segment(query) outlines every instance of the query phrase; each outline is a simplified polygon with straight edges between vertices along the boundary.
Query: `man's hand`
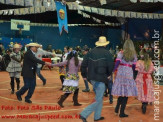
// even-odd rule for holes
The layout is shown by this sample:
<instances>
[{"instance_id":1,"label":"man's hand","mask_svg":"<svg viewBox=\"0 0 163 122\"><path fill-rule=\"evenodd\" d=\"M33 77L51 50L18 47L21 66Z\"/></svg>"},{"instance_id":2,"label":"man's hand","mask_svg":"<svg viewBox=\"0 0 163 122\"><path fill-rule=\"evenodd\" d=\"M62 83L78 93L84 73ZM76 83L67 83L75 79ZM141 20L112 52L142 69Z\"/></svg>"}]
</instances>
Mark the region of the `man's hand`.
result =
<instances>
[{"instance_id":1,"label":"man's hand","mask_svg":"<svg viewBox=\"0 0 163 122\"><path fill-rule=\"evenodd\" d=\"M111 80L111 75L107 78L110 80Z\"/></svg>"}]
</instances>

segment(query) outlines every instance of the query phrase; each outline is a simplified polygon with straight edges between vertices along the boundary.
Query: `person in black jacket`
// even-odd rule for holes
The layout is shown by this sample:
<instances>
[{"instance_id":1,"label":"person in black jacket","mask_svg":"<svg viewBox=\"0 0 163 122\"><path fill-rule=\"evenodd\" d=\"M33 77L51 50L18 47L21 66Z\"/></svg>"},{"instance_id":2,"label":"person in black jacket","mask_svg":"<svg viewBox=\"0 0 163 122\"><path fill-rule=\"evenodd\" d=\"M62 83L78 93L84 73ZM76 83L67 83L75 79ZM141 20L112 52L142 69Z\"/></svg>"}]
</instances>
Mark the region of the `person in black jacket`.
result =
<instances>
[{"instance_id":1,"label":"person in black jacket","mask_svg":"<svg viewBox=\"0 0 163 122\"><path fill-rule=\"evenodd\" d=\"M25 102L29 103L33 103L32 102L30 99L32 96L34 92L36 84L36 73L37 63L49 65L51 65L51 63L45 62L40 60L35 57L35 53L37 52L38 47L40 47L40 45L36 43L31 43L26 45L29 49L26 53L25 52L23 64L22 71L21 75L23 76L24 84L24 86L17 92L16 93L17 98L19 101L23 101L22 100L21 96L28 90L28 93L26 97L25 98Z\"/></svg>"},{"instance_id":2,"label":"person in black jacket","mask_svg":"<svg viewBox=\"0 0 163 122\"><path fill-rule=\"evenodd\" d=\"M93 102L93 103L83 110L80 114L80 120L81 118L83 122L87 122L86 119L93 111L94 113L94 120L97 121L105 119L103 118L105 117L101 117L101 112L103 104L103 96L105 89L105 83L108 83L108 79L110 78L114 65L112 56L105 48L109 43L110 42L106 40L106 37L103 36L99 37L99 39L100 40L95 43L97 47L96 47L89 52L84 59L81 65L81 73L84 80L92 81L91 82L91 83L95 92L96 96Z\"/></svg>"}]
</instances>

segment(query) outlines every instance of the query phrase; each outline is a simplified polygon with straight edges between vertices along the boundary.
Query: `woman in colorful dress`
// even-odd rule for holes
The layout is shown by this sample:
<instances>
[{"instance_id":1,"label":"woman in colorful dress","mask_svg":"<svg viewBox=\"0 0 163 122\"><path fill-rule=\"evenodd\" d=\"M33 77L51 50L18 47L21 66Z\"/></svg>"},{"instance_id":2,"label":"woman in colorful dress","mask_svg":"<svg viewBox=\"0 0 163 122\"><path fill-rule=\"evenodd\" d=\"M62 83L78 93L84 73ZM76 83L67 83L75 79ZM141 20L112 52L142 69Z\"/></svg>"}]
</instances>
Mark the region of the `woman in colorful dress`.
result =
<instances>
[{"instance_id":1,"label":"woman in colorful dress","mask_svg":"<svg viewBox=\"0 0 163 122\"><path fill-rule=\"evenodd\" d=\"M78 55L76 51L73 51L68 54L67 60L66 60L63 62L56 64L51 65L54 66L62 66L67 65L68 69L67 74L66 72L65 78L63 84L63 90L64 94L62 95L61 96L59 102L58 100L58 104L62 107L64 107L63 104L63 103L66 99L71 93L74 93L73 98L74 106L80 106L82 105L78 103L78 98L79 86L78 88L79 82L79 77L78 73L81 63L82 62L78 60Z\"/></svg>"},{"instance_id":2,"label":"woman in colorful dress","mask_svg":"<svg viewBox=\"0 0 163 122\"><path fill-rule=\"evenodd\" d=\"M117 56L116 61L115 68L114 66L113 74L117 69L117 73L113 84L112 91L112 95L117 96L118 96L117 103L115 110L115 113L118 114L120 106L121 106L119 117L128 117L128 115L124 112L128 99L128 97L135 96L137 96L137 89L136 84L133 78L133 72L134 66L137 60L137 58L135 48L133 42L130 40L126 40L123 46L123 51L120 51Z\"/></svg>"},{"instance_id":3,"label":"woman in colorful dress","mask_svg":"<svg viewBox=\"0 0 163 122\"><path fill-rule=\"evenodd\" d=\"M142 111L145 115L146 111L146 107L148 103L149 102L153 102L154 100L154 94L153 89L154 91L153 85L153 81L151 75L154 70L154 67L152 62L149 57L148 53L147 53L144 48L140 53L140 55L141 59L137 61L136 65L136 69L138 72L138 74L135 81L136 81L137 86L138 90L138 101L139 99L142 103Z\"/></svg>"},{"instance_id":4,"label":"woman in colorful dress","mask_svg":"<svg viewBox=\"0 0 163 122\"><path fill-rule=\"evenodd\" d=\"M11 82L10 81L11 89L11 94L14 94L14 85L15 87L14 79L16 79L17 89L18 91L20 87L20 76L22 68L21 65L21 55L20 51L21 47L19 44L15 44L13 48L13 51L10 55L11 60L6 69L7 73L8 71L10 76Z\"/></svg>"}]
</instances>

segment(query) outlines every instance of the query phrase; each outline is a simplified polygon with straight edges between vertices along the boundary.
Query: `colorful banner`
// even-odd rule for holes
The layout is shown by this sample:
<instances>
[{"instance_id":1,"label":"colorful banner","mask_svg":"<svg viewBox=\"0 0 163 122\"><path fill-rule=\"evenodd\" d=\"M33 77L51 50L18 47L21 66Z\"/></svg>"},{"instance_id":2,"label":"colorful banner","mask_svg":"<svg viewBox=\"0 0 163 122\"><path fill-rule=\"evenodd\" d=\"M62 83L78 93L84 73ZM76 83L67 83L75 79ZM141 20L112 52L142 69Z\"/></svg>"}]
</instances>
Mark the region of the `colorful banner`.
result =
<instances>
[{"instance_id":1,"label":"colorful banner","mask_svg":"<svg viewBox=\"0 0 163 122\"><path fill-rule=\"evenodd\" d=\"M66 5L61 2L54 2L56 3L56 7L58 20L60 34L61 36L62 32L63 29L68 33L67 17L67 14Z\"/></svg>"}]
</instances>

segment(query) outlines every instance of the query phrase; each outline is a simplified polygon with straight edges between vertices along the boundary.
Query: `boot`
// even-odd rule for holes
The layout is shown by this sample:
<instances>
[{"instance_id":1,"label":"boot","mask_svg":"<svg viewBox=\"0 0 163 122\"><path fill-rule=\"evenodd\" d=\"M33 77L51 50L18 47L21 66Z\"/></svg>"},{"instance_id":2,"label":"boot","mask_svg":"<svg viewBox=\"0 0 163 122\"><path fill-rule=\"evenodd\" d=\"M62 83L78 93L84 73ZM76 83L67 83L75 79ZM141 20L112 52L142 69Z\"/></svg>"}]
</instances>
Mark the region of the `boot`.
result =
<instances>
[{"instance_id":1,"label":"boot","mask_svg":"<svg viewBox=\"0 0 163 122\"><path fill-rule=\"evenodd\" d=\"M14 77L11 77L11 83L10 81L11 88L12 92L11 90L11 94L14 94Z\"/></svg>"},{"instance_id":2,"label":"boot","mask_svg":"<svg viewBox=\"0 0 163 122\"><path fill-rule=\"evenodd\" d=\"M148 103L144 102L142 104L142 113L145 114L146 112L146 108L147 104Z\"/></svg>"},{"instance_id":3,"label":"boot","mask_svg":"<svg viewBox=\"0 0 163 122\"><path fill-rule=\"evenodd\" d=\"M20 79L18 78L16 78L17 88L18 91L20 88Z\"/></svg>"},{"instance_id":4,"label":"boot","mask_svg":"<svg viewBox=\"0 0 163 122\"><path fill-rule=\"evenodd\" d=\"M115 108L115 114L118 115L120 106L122 101L122 97L118 97L117 102L117 104Z\"/></svg>"},{"instance_id":5,"label":"boot","mask_svg":"<svg viewBox=\"0 0 163 122\"><path fill-rule=\"evenodd\" d=\"M79 89L76 89L74 93L73 98L74 106L81 106L83 104L79 104L78 101L78 95Z\"/></svg>"},{"instance_id":6,"label":"boot","mask_svg":"<svg viewBox=\"0 0 163 122\"><path fill-rule=\"evenodd\" d=\"M124 113L124 109L125 110L128 98L129 97L124 97L122 98L123 100L122 101L120 113L119 117L122 117L120 118L124 117L128 117L128 115Z\"/></svg>"},{"instance_id":7,"label":"boot","mask_svg":"<svg viewBox=\"0 0 163 122\"><path fill-rule=\"evenodd\" d=\"M65 95L61 95L60 100L57 102L60 106L61 107L63 108L63 106L64 108L63 103L69 95L68 93L63 94Z\"/></svg>"},{"instance_id":8,"label":"boot","mask_svg":"<svg viewBox=\"0 0 163 122\"><path fill-rule=\"evenodd\" d=\"M63 90L63 84L65 77L64 75L61 75L60 78L62 84L62 88L59 90Z\"/></svg>"}]
</instances>

